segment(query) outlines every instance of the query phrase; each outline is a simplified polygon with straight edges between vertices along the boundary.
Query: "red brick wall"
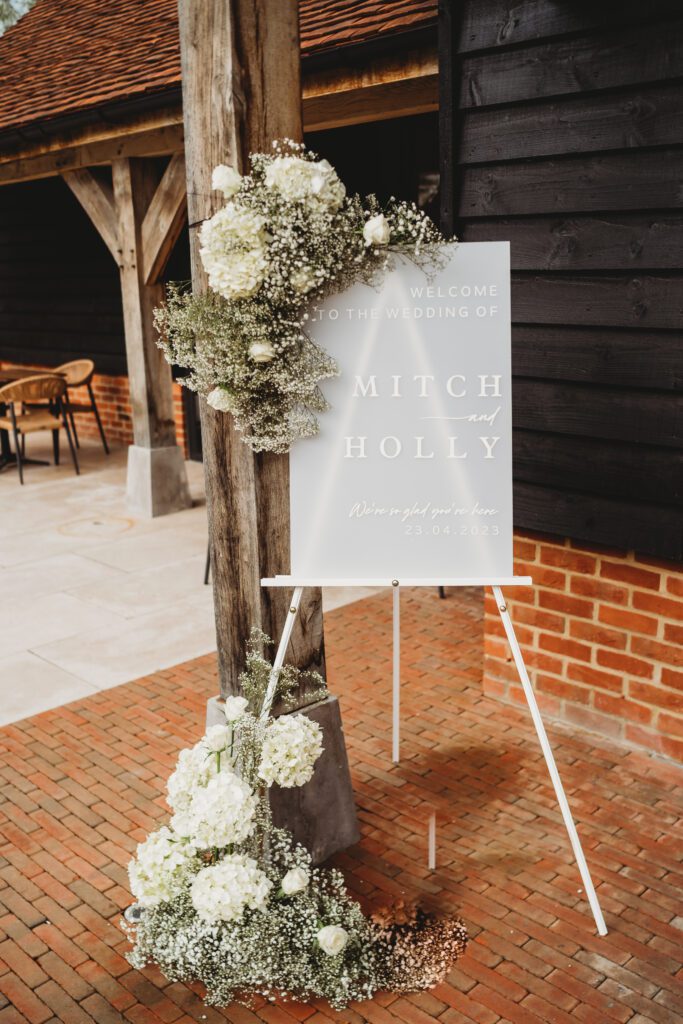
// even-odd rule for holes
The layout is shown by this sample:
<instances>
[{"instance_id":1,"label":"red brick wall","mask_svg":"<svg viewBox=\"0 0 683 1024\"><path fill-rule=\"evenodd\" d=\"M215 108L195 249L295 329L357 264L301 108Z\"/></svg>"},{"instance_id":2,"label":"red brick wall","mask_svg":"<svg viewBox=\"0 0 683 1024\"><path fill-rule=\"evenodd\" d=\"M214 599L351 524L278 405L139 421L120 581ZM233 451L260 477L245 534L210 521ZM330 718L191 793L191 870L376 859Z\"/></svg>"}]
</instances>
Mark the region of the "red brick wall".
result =
<instances>
[{"instance_id":1,"label":"red brick wall","mask_svg":"<svg viewBox=\"0 0 683 1024\"><path fill-rule=\"evenodd\" d=\"M520 531L515 538L515 573L533 576L534 588L508 588L506 596L529 673L542 708L549 715L584 728L649 749L683 762L683 574L681 567L660 561ZM514 704L525 702L492 595L487 593L485 608L485 646L484 691Z\"/></svg>"},{"instance_id":2,"label":"red brick wall","mask_svg":"<svg viewBox=\"0 0 683 1024\"><path fill-rule=\"evenodd\" d=\"M133 439L128 382L127 376L114 376L95 374L93 381L93 389L107 439L113 445L127 445L132 443ZM188 452L185 420L182 399L182 390L179 384L173 383L173 399L177 442L187 456ZM76 425L79 437L100 439L94 415L89 414L81 414L76 417ZM88 401L87 391L72 390L73 401ZM37 370L50 370L45 367L36 367ZM0 365L7 365L0 361Z\"/></svg>"}]
</instances>

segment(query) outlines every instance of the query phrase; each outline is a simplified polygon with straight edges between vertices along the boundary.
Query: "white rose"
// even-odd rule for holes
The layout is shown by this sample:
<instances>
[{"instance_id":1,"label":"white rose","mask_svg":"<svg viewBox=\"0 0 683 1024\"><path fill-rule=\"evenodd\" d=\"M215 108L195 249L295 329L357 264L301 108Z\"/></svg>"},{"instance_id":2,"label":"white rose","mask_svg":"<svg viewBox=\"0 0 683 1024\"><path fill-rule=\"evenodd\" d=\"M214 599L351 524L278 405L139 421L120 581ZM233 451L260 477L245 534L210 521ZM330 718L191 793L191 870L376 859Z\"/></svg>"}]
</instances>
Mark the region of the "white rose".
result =
<instances>
[{"instance_id":1,"label":"white rose","mask_svg":"<svg viewBox=\"0 0 683 1024\"><path fill-rule=\"evenodd\" d=\"M349 934L343 927L336 925L329 925L322 928L317 934L316 938L322 950L329 956L336 956L342 952L346 946L349 940Z\"/></svg>"},{"instance_id":2,"label":"white rose","mask_svg":"<svg viewBox=\"0 0 683 1024\"><path fill-rule=\"evenodd\" d=\"M226 698L224 705L224 709L225 717L228 722L234 722L240 718L246 711L248 704L247 699L241 696L231 696Z\"/></svg>"},{"instance_id":3,"label":"white rose","mask_svg":"<svg viewBox=\"0 0 683 1024\"><path fill-rule=\"evenodd\" d=\"M206 397L207 404L216 410L222 412L230 412L232 408L230 394L223 388L219 387L212 390Z\"/></svg>"},{"instance_id":4,"label":"white rose","mask_svg":"<svg viewBox=\"0 0 683 1024\"><path fill-rule=\"evenodd\" d=\"M210 751L215 752L223 751L229 744L231 739L231 730L225 725L218 724L209 728L204 737L204 742Z\"/></svg>"},{"instance_id":5,"label":"white rose","mask_svg":"<svg viewBox=\"0 0 683 1024\"><path fill-rule=\"evenodd\" d=\"M281 885L283 892L287 895L293 895L303 890L309 885L310 877L308 873L304 868L296 867L289 870L282 879Z\"/></svg>"},{"instance_id":6,"label":"white rose","mask_svg":"<svg viewBox=\"0 0 683 1024\"><path fill-rule=\"evenodd\" d=\"M249 347L248 351L251 359L257 363L263 363L270 362L276 355L275 350L269 342L253 342Z\"/></svg>"},{"instance_id":7,"label":"white rose","mask_svg":"<svg viewBox=\"0 0 683 1024\"><path fill-rule=\"evenodd\" d=\"M367 246L375 245L384 246L389 243L391 232L389 224L383 214L379 214L370 218L363 227L363 236Z\"/></svg>"},{"instance_id":8,"label":"white rose","mask_svg":"<svg viewBox=\"0 0 683 1024\"><path fill-rule=\"evenodd\" d=\"M242 181L242 177L234 168L227 165L221 164L216 167L213 172L211 185L213 190L222 192L225 198L229 198L238 191Z\"/></svg>"}]
</instances>

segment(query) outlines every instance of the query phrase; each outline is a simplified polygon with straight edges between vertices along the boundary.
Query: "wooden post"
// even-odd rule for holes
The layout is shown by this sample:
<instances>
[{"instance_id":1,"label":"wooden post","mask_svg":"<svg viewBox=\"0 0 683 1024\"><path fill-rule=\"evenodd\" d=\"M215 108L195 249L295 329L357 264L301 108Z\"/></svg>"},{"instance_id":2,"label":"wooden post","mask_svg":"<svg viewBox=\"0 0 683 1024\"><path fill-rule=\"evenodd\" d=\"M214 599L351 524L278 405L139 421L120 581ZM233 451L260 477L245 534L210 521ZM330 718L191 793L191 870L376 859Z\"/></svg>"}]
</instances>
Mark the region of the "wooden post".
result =
<instances>
[{"instance_id":1,"label":"wooden post","mask_svg":"<svg viewBox=\"0 0 683 1024\"><path fill-rule=\"evenodd\" d=\"M188 200L193 284L199 292L208 286L198 252L198 232L202 222L222 205L222 196L211 192L212 168L225 162L243 172L250 152L267 150L276 138L302 139L298 9L295 0L179 0ZM276 641L286 618L288 595L282 592L270 593L260 587L260 577L289 571L289 457L266 454L255 456L235 431L231 416L216 412L201 401L201 415L218 645L221 695L236 692L238 677L244 666L244 644L252 626L259 626ZM292 641L290 661L300 667L322 669L324 661L320 591L309 593Z\"/></svg>"},{"instance_id":2,"label":"wooden post","mask_svg":"<svg viewBox=\"0 0 683 1024\"><path fill-rule=\"evenodd\" d=\"M188 507L191 503L183 455L176 443L171 371L157 343L157 334L153 324L153 311L164 299L160 279L185 217L185 169L183 155L175 154L160 180L155 163L147 159L119 158L112 163L112 184L87 169L65 172L63 178L88 214L119 265L134 441L128 452L128 503L131 510L145 516L156 516Z\"/></svg>"},{"instance_id":3,"label":"wooden post","mask_svg":"<svg viewBox=\"0 0 683 1024\"><path fill-rule=\"evenodd\" d=\"M223 197L211 191L212 169L224 162L245 172L250 152L268 150L276 138L302 139L300 66L297 0L179 0L179 10L188 201L193 285L195 291L204 291L208 284L198 253L198 232L202 222L220 207ZM236 692L244 661L244 645L252 626L258 626L277 641L285 621L290 595L279 591L271 593L259 586L261 577L289 571L289 457L253 453L236 432L231 416L213 411L204 401L200 402L221 696ZM318 860L356 840L357 828L336 700L325 729L329 763L316 773L328 807L326 820L321 801L315 799L316 778L296 806L290 800L284 815L287 825L307 842ZM289 661L301 668L324 669L321 591L307 591L292 639Z\"/></svg>"}]
</instances>

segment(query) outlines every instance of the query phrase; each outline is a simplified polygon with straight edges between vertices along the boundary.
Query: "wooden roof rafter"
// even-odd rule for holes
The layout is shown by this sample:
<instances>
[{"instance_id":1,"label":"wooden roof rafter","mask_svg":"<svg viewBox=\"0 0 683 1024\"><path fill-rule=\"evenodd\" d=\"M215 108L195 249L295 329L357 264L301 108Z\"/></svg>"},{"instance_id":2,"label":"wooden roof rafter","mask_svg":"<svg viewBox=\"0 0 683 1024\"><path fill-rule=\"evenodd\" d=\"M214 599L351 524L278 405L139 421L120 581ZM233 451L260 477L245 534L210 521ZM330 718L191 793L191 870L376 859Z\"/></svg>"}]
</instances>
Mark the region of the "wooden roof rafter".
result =
<instances>
[{"instance_id":1,"label":"wooden roof rafter","mask_svg":"<svg viewBox=\"0 0 683 1024\"><path fill-rule=\"evenodd\" d=\"M304 131L313 131L434 111L438 109L438 62L435 44L377 58L369 66L357 63L310 73L304 76L302 88ZM170 155L184 151L184 135L181 106L177 104L143 115L137 113L128 121L121 120L113 124L102 123L13 149L0 152L0 185L61 175L84 168L111 165L116 159Z\"/></svg>"}]
</instances>

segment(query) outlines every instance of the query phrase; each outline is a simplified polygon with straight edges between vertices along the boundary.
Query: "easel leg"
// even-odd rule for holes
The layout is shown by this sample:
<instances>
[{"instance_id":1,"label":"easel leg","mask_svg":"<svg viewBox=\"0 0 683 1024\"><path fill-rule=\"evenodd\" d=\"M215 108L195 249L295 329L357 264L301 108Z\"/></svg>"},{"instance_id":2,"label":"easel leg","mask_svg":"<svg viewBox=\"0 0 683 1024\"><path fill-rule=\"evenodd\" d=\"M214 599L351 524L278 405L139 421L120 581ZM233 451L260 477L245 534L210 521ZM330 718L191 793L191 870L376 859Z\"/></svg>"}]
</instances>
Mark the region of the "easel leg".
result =
<instances>
[{"instance_id":1,"label":"easel leg","mask_svg":"<svg viewBox=\"0 0 683 1024\"><path fill-rule=\"evenodd\" d=\"M290 608L282 632L277 652L273 664L266 693L260 715L261 720L267 719L270 713L276 690L278 674L283 665L303 592L303 587L299 586L294 589Z\"/></svg>"},{"instance_id":2,"label":"easel leg","mask_svg":"<svg viewBox=\"0 0 683 1024\"><path fill-rule=\"evenodd\" d=\"M608 932L592 881L579 838L545 729L514 630L507 606L500 587L494 586L493 590L501 620L503 624L542 750L545 759L583 883L599 934L605 936Z\"/></svg>"},{"instance_id":3,"label":"easel leg","mask_svg":"<svg viewBox=\"0 0 683 1024\"><path fill-rule=\"evenodd\" d=\"M393 670L392 693L392 761L398 764L400 756L400 587L394 583L393 590Z\"/></svg>"}]
</instances>

